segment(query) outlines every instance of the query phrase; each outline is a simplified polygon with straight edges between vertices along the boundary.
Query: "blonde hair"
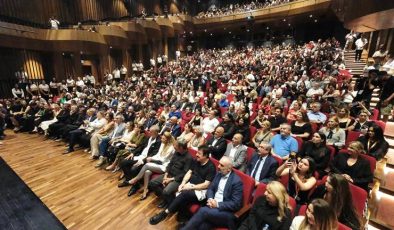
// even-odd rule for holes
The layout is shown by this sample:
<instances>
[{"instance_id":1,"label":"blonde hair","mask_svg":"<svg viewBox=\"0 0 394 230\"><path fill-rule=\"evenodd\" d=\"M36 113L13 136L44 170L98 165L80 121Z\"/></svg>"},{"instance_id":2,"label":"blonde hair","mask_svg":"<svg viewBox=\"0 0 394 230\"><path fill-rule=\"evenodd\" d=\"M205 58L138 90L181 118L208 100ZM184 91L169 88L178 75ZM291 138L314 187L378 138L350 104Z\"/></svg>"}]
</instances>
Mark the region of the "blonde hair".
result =
<instances>
[{"instance_id":1,"label":"blonde hair","mask_svg":"<svg viewBox=\"0 0 394 230\"><path fill-rule=\"evenodd\" d=\"M353 141L349 144L349 148L351 145L353 150L354 149L356 152L361 153L365 153L364 146L361 142L357 141Z\"/></svg>"},{"instance_id":2,"label":"blonde hair","mask_svg":"<svg viewBox=\"0 0 394 230\"><path fill-rule=\"evenodd\" d=\"M270 182L269 182L266 189L270 191L275 197L277 201L278 205L278 218L277 216L278 221L282 221L286 214L286 208L291 209L291 208L289 204L289 196L287 192L285 187L280 182L276 181L272 181Z\"/></svg>"},{"instance_id":3,"label":"blonde hair","mask_svg":"<svg viewBox=\"0 0 394 230\"><path fill-rule=\"evenodd\" d=\"M164 145L163 152L162 150L161 155L162 153L166 153L168 149L172 147L175 140L173 136L172 136L170 132L167 131L163 133L163 135L167 140L167 142L165 143L161 143Z\"/></svg>"}]
</instances>

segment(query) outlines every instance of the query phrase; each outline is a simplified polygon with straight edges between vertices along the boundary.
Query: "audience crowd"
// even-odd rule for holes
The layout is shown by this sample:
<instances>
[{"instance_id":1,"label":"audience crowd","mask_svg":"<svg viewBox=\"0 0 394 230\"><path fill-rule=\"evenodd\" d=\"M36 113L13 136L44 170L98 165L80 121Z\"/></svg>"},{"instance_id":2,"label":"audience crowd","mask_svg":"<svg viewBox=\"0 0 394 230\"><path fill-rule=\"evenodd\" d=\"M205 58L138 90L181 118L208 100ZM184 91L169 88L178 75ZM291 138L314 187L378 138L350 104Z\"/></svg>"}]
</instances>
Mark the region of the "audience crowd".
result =
<instances>
[{"instance_id":1,"label":"audience crowd","mask_svg":"<svg viewBox=\"0 0 394 230\"><path fill-rule=\"evenodd\" d=\"M146 71L139 69L130 74L123 70L122 77L107 77L102 85L87 77L59 82L54 78L50 83L19 82L13 90L14 99L3 99L0 104L0 136L4 137L4 127L13 128L15 132L42 133L46 140L64 141L68 145L63 154L70 154L77 148L84 148L92 161L97 160L96 167L119 173L119 187L129 187L128 196L134 195L142 188L141 200L146 199L152 191L159 197L162 210L149 219L150 224L157 224L176 212L185 229L209 229L216 226L245 229L336 229L341 223L353 229L361 229L363 210L356 210L353 204L364 201L352 200L352 192L355 187L366 193L373 178L373 163L385 156L389 146L383 136L383 127L380 121L369 120L370 85L379 86L392 77L385 72L371 70L354 85L347 76L339 43L334 38L309 43L305 45L203 50L167 63L162 63ZM252 191L255 198L250 212L237 221L234 214L251 202ZM387 104L392 104L393 90L386 89ZM303 216L292 218L298 213Z\"/></svg>"},{"instance_id":2,"label":"audience crowd","mask_svg":"<svg viewBox=\"0 0 394 230\"><path fill-rule=\"evenodd\" d=\"M249 12L253 10L256 10L273 6L275 6L293 1L294 0L253 0L249 3L243 3L245 4L239 3L226 5L224 6L219 8L215 5L211 5L207 11L198 13L196 16L198 18L203 18L218 17L230 15L238 13L242 13Z\"/></svg>"}]
</instances>

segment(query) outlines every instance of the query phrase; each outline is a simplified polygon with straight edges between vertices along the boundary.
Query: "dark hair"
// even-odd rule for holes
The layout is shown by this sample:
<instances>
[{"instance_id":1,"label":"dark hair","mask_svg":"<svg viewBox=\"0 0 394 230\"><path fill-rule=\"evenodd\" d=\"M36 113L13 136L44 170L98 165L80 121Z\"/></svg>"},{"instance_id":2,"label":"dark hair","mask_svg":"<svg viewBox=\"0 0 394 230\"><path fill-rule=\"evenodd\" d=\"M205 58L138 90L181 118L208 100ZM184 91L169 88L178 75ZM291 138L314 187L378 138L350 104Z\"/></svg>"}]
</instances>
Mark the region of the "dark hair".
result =
<instances>
[{"instance_id":1,"label":"dark hair","mask_svg":"<svg viewBox=\"0 0 394 230\"><path fill-rule=\"evenodd\" d=\"M309 157L310 156L306 156L301 159L301 160L304 159L308 160L309 164L309 168L305 175L306 180L307 179L314 176L314 173L316 168L316 164L313 158ZM298 168L297 166L297 170L298 172Z\"/></svg>"},{"instance_id":2,"label":"dark hair","mask_svg":"<svg viewBox=\"0 0 394 230\"><path fill-rule=\"evenodd\" d=\"M351 195L349 184L345 177L339 174L331 174L329 176L331 185L333 189L331 195L331 200L329 201L331 206L339 219L345 218L347 223L352 225L352 229L359 229L361 225L359 217L354 208L352 194Z\"/></svg>"},{"instance_id":3,"label":"dark hair","mask_svg":"<svg viewBox=\"0 0 394 230\"><path fill-rule=\"evenodd\" d=\"M321 199L315 199L310 203L313 207L313 214L315 222L315 229L323 230L332 229L338 229L336 228L337 222L337 218L334 211L331 207L325 200ZM300 225L300 229L305 229L309 225L307 216L305 218Z\"/></svg>"},{"instance_id":4,"label":"dark hair","mask_svg":"<svg viewBox=\"0 0 394 230\"><path fill-rule=\"evenodd\" d=\"M203 145L199 147L198 146L198 150L202 152L203 156L209 158L209 156L211 153L211 152L207 145Z\"/></svg>"},{"instance_id":5,"label":"dark hair","mask_svg":"<svg viewBox=\"0 0 394 230\"><path fill-rule=\"evenodd\" d=\"M182 149L185 150L187 150L188 149L187 144L187 142L182 138L180 141L179 139L175 142L177 142L177 146Z\"/></svg>"},{"instance_id":6,"label":"dark hair","mask_svg":"<svg viewBox=\"0 0 394 230\"><path fill-rule=\"evenodd\" d=\"M326 143L327 137L324 133L320 132L316 132L316 135L317 133L320 137L322 141L321 145L324 146L326 146Z\"/></svg>"},{"instance_id":7,"label":"dark hair","mask_svg":"<svg viewBox=\"0 0 394 230\"><path fill-rule=\"evenodd\" d=\"M373 124L369 127L370 128L368 129L373 128L374 133L374 137L377 141L381 141L385 139L384 138L383 131L381 127L375 123L371 123ZM369 133L367 133L366 136L367 139L371 138L370 137Z\"/></svg>"}]
</instances>

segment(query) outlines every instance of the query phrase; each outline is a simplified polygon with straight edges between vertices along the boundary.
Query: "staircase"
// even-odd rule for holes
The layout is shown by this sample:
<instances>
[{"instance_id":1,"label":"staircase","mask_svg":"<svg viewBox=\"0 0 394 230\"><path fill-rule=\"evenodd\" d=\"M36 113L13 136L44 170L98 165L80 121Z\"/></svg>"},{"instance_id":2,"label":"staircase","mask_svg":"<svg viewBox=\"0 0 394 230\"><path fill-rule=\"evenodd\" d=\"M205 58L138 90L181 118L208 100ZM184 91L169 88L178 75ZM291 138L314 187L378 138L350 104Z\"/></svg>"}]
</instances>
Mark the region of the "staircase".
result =
<instances>
[{"instance_id":1,"label":"staircase","mask_svg":"<svg viewBox=\"0 0 394 230\"><path fill-rule=\"evenodd\" d=\"M370 197L368 203L368 212L367 216L369 220L368 229L394 229L394 155L394 122L387 122L384 134L386 139L390 146L389 150L385 158L378 162L377 165L374 176L374 182L370 193ZM366 56L364 53L360 62L355 62L354 58L355 54L355 51L345 51L344 54L346 68L354 75L362 75L366 60ZM378 98L380 89L374 89L373 96L370 105L370 111L372 112L380 98ZM353 77L353 81L357 81L357 77Z\"/></svg>"}]
</instances>

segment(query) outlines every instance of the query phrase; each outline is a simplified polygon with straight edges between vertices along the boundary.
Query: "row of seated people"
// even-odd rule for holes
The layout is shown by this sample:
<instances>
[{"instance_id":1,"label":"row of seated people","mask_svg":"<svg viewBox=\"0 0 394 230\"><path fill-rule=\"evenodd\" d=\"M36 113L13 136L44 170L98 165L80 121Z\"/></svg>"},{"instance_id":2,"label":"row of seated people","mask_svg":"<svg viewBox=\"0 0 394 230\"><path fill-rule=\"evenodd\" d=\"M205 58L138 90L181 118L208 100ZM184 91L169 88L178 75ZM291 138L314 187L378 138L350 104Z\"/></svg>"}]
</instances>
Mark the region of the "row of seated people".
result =
<instances>
[{"instance_id":1,"label":"row of seated people","mask_svg":"<svg viewBox=\"0 0 394 230\"><path fill-rule=\"evenodd\" d=\"M147 157L145 162L141 161L141 155L136 156L133 154L121 163L126 179L118 185L121 187L133 184L128 195L133 195L139 188L138 181L144 178L144 191L140 199L145 199L149 190L153 191L163 200L158 206L165 209L150 219L150 224L157 224L171 214L177 212L182 221L186 217L181 215L188 213L189 204L201 204L206 202L207 206L198 211L183 229L209 229L213 226L226 226L233 230L236 225L233 213L241 208L243 203L249 204L251 200L250 195L254 189L266 185L263 183L272 183L276 173L282 174L283 169L274 169L280 164L270 155L271 149L268 143L261 144L259 152L255 154L254 158L261 156L265 157L264 161L274 163L259 163L255 161L250 163L248 169L249 173L245 174L235 168L236 175L242 176L242 182L237 179L230 177L226 180L231 180L232 186L222 185L223 176L232 171L233 163L231 156L223 156L219 162L214 157L208 158L212 154L208 146L201 146L197 152L191 149L187 150L187 145L181 139L173 143L174 152L164 171L158 170L162 165L156 154L151 157ZM292 218L289 211L285 209L287 218L272 219L272 215L279 215L275 210L270 210L271 216L265 218L265 223L258 218L247 221L245 223L263 226L267 225L275 229L288 229ZM297 166L291 161L284 164L295 180L299 179L310 166L302 159ZM325 194L334 190L326 184L327 192L321 182L314 193L315 197L321 196L330 199L339 199ZM358 214L352 212L345 215L344 222L350 225L360 226ZM171 137L168 132L161 138L162 142L158 151L159 155L165 145L169 146L168 141ZM145 147L142 151L148 153L152 150L157 149L158 140ZM349 186L345 176L335 174L336 178L327 181L341 179L341 185ZM152 128L148 143L158 138L156 129ZM153 172L161 175L149 181ZM215 163L218 167L219 173L215 175ZM191 155L195 156L195 161L191 161ZM284 185L282 191L287 195ZM241 190L247 188L246 194ZM271 196L279 192L271 192ZM335 181L333 187L339 183ZM268 164L275 165L271 168ZM263 175L269 175L265 179ZM334 215L340 216L340 212ZM335 191L334 195L340 194ZM278 228L273 226L283 226ZM290 183L286 186L291 187ZM298 202L295 198L294 203ZM192 210L196 211L195 206ZM235 193L230 195L226 193ZM242 193L244 198L242 202Z\"/></svg>"},{"instance_id":2,"label":"row of seated people","mask_svg":"<svg viewBox=\"0 0 394 230\"><path fill-rule=\"evenodd\" d=\"M116 159L120 164L126 176L126 180L121 183L121 186L131 184L135 185L138 181L144 177L144 190L143 194L141 198L145 199L148 194L149 189L148 188L150 183L149 179L153 172L156 173L162 173L166 172L168 164L172 158L173 149L172 145L172 141L173 137L170 132L166 132L161 136L161 141L163 141L164 145L158 145L159 141L155 145L159 154L155 154L148 158L147 155L136 155L137 161L135 163L134 157L134 153L129 155L123 160ZM209 145L208 149L214 157L220 159L221 155L217 150L224 149L218 146L223 146L224 143L226 147L226 151L225 155L230 157L233 166L246 172L245 162L246 156L246 146L243 146L239 151L233 150L233 146L238 147L241 145L242 135L238 134L234 135L232 142L227 144L225 139L223 138L224 128L220 126L215 131L215 135L209 140L207 142ZM283 169L284 165L287 167L296 168L302 168L302 166L308 166L307 169L309 169L309 164L314 164L314 160L310 158L307 158L300 161L299 166L295 166L294 162L291 166L288 164L292 162L287 162L280 167L277 170L276 174L279 176L285 176L286 173L283 174L283 172L291 172ZM290 127L288 124L283 124L281 128L281 134L276 135L278 136L280 141L284 137L289 137L289 133ZM295 195L295 191L294 187L297 187L291 180L288 181L293 183L293 195L298 199L296 199L299 204L305 203L306 201L305 195L301 195L297 198ZM155 127L151 127L150 133L156 141L159 136L159 128L154 126ZM116 129L119 130L122 123L122 119L119 115L115 122L117 125ZM343 173L349 181L353 181L352 177L355 178L353 174L350 173ZM129 193L131 195L138 190L138 185L133 186ZM150 149L145 147L141 153L144 152L144 154L151 154L156 152L148 151ZM357 149L354 153L356 161L358 156L359 152L362 152L362 147ZM259 176L253 175L257 173L252 171L249 166L250 175L260 179L261 176L261 172ZM297 153L298 149L297 142L293 142L295 147L293 151ZM140 139L143 134L140 127L136 126L136 131L140 130ZM367 172L371 170L353 170L353 172ZM325 139L321 138L324 134L316 135L315 139ZM99 112L97 115L99 120L103 119ZM257 166L256 156L254 157L255 168ZM265 178L261 181L268 181L273 178ZM313 180L311 176L312 183L307 184L315 184L317 180ZM274 147L274 154L275 152L275 141L271 142ZM149 140L152 140L152 136L147 142L145 138L145 143L149 144ZM118 158L123 154L124 157L125 153L120 154L116 154ZM272 176L272 172L276 172L270 168L271 174L268 176ZM73 136L75 136L74 131L72 131L70 136ZM106 118L110 120L110 116L108 114ZM115 129L111 133L118 133ZM369 164L364 164L365 168L369 166ZM155 133L157 133L157 137L154 137ZM275 164L279 167L279 162ZM309 194L309 191L304 193L304 194ZM165 199L167 205L169 201ZM143 164L148 162L152 164ZM222 143L219 145L215 145L218 143ZM71 140L75 138L74 137L71 138ZM350 151L353 148L349 148ZM338 156L342 156L340 153ZM360 159L359 162L363 162ZM314 166L310 167L314 169ZM138 175L135 175L137 171ZM348 176L350 174L353 176ZM140 159L137 157L140 156ZM253 162L253 159L250 161ZM281 173L280 170L283 170ZM315 143L319 141L315 141ZM311 188L307 189L310 190Z\"/></svg>"}]
</instances>

